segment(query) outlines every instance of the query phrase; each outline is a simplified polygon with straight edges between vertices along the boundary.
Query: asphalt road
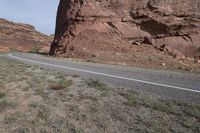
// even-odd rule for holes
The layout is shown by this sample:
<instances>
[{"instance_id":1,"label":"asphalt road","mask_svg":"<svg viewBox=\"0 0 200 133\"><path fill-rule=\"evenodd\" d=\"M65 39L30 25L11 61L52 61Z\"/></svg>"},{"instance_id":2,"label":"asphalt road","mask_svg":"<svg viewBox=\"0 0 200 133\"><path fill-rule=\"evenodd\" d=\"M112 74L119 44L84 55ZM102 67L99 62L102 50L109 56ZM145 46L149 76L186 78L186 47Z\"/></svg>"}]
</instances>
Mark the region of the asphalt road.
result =
<instances>
[{"instance_id":1,"label":"asphalt road","mask_svg":"<svg viewBox=\"0 0 200 133\"><path fill-rule=\"evenodd\" d=\"M58 70L68 74L78 74L82 78L86 79L90 78L102 81L114 87L124 87L139 90L145 92L149 92L155 95L160 96L166 98L170 98L178 100L187 102L191 102L200 104L200 76L192 74L186 73L174 72L170 71L152 70L137 68L126 67L120 66L106 65L94 63L78 62L71 61L67 60L63 60L52 58L48 58L40 55L23 53L15 53L7 55L7 57L21 61L25 63L30 64L38 65L45 68Z\"/></svg>"}]
</instances>

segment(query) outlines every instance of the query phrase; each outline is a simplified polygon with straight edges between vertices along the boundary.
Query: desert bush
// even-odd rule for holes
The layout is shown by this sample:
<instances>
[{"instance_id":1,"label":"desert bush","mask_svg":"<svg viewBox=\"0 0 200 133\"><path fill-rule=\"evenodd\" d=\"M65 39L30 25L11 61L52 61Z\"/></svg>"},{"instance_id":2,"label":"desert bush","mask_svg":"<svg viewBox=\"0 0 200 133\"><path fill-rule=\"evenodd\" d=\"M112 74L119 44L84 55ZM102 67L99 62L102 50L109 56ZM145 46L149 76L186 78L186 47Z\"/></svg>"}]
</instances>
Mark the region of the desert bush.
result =
<instances>
[{"instance_id":1,"label":"desert bush","mask_svg":"<svg viewBox=\"0 0 200 133\"><path fill-rule=\"evenodd\" d=\"M0 92L0 99L4 98L5 96L6 98L6 94L2 92Z\"/></svg>"},{"instance_id":2,"label":"desert bush","mask_svg":"<svg viewBox=\"0 0 200 133\"><path fill-rule=\"evenodd\" d=\"M106 86L103 82L102 84L99 80L88 79L90 80L86 80L85 82L88 87L97 88L95 89L102 90L107 90L107 84Z\"/></svg>"},{"instance_id":3,"label":"desert bush","mask_svg":"<svg viewBox=\"0 0 200 133\"><path fill-rule=\"evenodd\" d=\"M72 80L59 80L57 81L49 81L49 88L53 90L61 90L69 87L72 86L73 82Z\"/></svg>"},{"instance_id":4,"label":"desert bush","mask_svg":"<svg viewBox=\"0 0 200 133\"><path fill-rule=\"evenodd\" d=\"M33 47L30 52L35 53L39 53L41 49L41 47Z\"/></svg>"}]
</instances>

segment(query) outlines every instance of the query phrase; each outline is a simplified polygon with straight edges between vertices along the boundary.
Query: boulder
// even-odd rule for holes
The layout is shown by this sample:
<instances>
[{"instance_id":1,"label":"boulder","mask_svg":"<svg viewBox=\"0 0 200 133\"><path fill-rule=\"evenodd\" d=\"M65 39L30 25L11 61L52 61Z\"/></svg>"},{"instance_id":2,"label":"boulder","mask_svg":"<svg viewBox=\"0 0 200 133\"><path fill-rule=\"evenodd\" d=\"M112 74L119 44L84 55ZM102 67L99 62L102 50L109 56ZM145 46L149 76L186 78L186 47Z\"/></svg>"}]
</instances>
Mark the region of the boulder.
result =
<instances>
[{"instance_id":1,"label":"boulder","mask_svg":"<svg viewBox=\"0 0 200 133\"><path fill-rule=\"evenodd\" d=\"M196 44L194 44L194 42L197 43L192 37L188 36L182 36L178 37L168 37L157 39L155 39L155 41L153 45L156 47L162 48L171 49L174 51L172 55L177 56L181 55L180 54L180 53L185 56L188 57L194 57L199 56L199 52L198 50L199 46ZM165 50L168 51L172 51L170 50ZM170 52L169 52L170 54L172 53ZM178 55L175 54L177 53Z\"/></svg>"}]
</instances>

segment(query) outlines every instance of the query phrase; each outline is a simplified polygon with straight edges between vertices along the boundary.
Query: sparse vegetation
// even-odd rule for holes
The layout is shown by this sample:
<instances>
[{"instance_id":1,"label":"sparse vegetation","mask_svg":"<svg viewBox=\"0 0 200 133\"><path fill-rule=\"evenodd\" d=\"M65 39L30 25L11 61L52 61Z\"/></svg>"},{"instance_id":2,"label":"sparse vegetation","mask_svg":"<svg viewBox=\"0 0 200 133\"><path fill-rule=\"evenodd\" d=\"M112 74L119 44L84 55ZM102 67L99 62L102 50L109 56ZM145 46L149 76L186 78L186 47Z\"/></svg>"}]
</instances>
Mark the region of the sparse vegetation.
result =
<instances>
[{"instance_id":1,"label":"sparse vegetation","mask_svg":"<svg viewBox=\"0 0 200 133\"><path fill-rule=\"evenodd\" d=\"M146 95L141 96L139 93L132 91L127 92L129 93L121 93L120 95L125 97L127 100L125 103L126 105L136 107L143 107L148 108L161 112L166 112L166 113L175 115L180 116L184 116L200 118L200 106L189 105L185 103L180 103L176 101L172 100L160 100L146 96Z\"/></svg>"},{"instance_id":2,"label":"sparse vegetation","mask_svg":"<svg viewBox=\"0 0 200 133\"><path fill-rule=\"evenodd\" d=\"M46 120L46 122L49 118L50 114L51 113L49 108L43 105L40 105L39 108L38 115L37 113L37 118L44 120Z\"/></svg>"},{"instance_id":3,"label":"sparse vegetation","mask_svg":"<svg viewBox=\"0 0 200 133\"><path fill-rule=\"evenodd\" d=\"M58 73L55 77L57 79L63 79L63 81L66 77L62 74Z\"/></svg>"},{"instance_id":4,"label":"sparse vegetation","mask_svg":"<svg viewBox=\"0 0 200 133\"><path fill-rule=\"evenodd\" d=\"M0 101L0 113L6 110L7 109L12 109L16 107L16 104L13 102L9 101L5 99L1 100Z\"/></svg>"},{"instance_id":5,"label":"sparse vegetation","mask_svg":"<svg viewBox=\"0 0 200 133\"><path fill-rule=\"evenodd\" d=\"M46 93L44 88L40 87L36 89L35 92L36 95L40 95L41 97L46 98L47 97L47 93Z\"/></svg>"},{"instance_id":6,"label":"sparse vegetation","mask_svg":"<svg viewBox=\"0 0 200 133\"><path fill-rule=\"evenodd\" d=\"M32 108L36 108L39 107L39 103L35 102L33 102L28 105L28 106Z\"/></svg>"},{"instance_id":7,"label":"sparse vegetation","mask_svg":"<svg viewBox=\"0 0 200 133\"><path fill-rule=\"evenodd\" d=\"M19 50L17 48L13 47L14 48L10 48L10 52L19 52Z\"/></svg>"},{"instance_id":8,"label":"sparse vegetation","mask_svg":"<svg viewBox=\"0 0 200 133\"><path fill-rule=\"evenodd\" d=\"M6 94L2 92L0 92L0 99L4 98L5 96L6 98Z\"/></svg>"},{"instance_id":9,"label":"sparse vegetation","mask_svg":"<svg viewBox=\"0 0 200 133\"><path fill-rule=\"evenodd\" d=\"M76 132L114 132L118 133L143 132L184 132L191 133L200 132L200 107L199 105L170 100L164 100L150 94L145 94L141 92L123 88L112 88L97 80L90 79L85 81L79 78L79 76L67 75L33 66L30 66L10 60L4 57L0 57L0 67L2 70L0 76L1 80L0 85L1 89L0 94L0 122L1 120L0 126L2 132L51 132L55 133Z\"/></svg>"},{"instance_id":10,"label":"sparse vegetation","mask_svg":"<svg viewBox=\"0 0 200 133\"><path fill-rule=\"evenodd\" d=\"M6 114L4 118L4 122L7 124L9 124L16 123L19 118L23 116L22 115L20 112L16 112L12 114Z\"/></svg>"},{"instance_id":11,"label":"sparse vegetation","mask_svg":"<svg viewBox=\"0 0 200 133\"><path fill-rule=\"evenodd\" d=\"M98 80L89 79L85 81L86 85L89 87L95 88L99 90L107 90L108 89L107 85L106 85L102 83Z\"/></svg>"},{"instance_id":12,"label":"sparse vegetation","mask_svg":"<svg viewBox=\"0 0 200 133\"><path fill-rule=\"evenodd\" d=\"M34 47L29 51L32 53L39 53L41 51L42 47Z\"/></svg>"},{"instance_id":13,"label":"sparse vegetation","mask_svg":"<svg viewBox=\"0 0 200 133\"><path fill-rule=\"evenodd\" d=\"M81 75L73 74L72 77L75 78L79 78L80 76Z\"/></svg>"}]
</instances>

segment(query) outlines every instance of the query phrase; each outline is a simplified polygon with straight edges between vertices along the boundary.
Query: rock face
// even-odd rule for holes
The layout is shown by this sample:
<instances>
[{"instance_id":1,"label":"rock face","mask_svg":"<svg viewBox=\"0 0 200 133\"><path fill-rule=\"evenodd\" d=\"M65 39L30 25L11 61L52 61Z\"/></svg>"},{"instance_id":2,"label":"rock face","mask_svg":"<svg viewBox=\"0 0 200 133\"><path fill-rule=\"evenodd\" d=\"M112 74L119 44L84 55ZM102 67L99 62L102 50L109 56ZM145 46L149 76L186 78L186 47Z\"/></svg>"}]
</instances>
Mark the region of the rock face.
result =
<instances>
[{"instance_id":1,"label":"rock face","mask_svg":"<svg viewBox=\"0 0 200 133\"><path fill-rule=\"evenodd\" d=\"M113 51L118 53L129 52L132 44L148 43L161 50L164 50L175 57L180 59L187 57L200 57L200 0L121 0L61 0L58 9L55 37L50 50L50 54L55 55L60 55L72 57L93 56L97 56L106 55L106 51ZM96 55L93 54L95 50Z\"/></svg>"},{"instance_id":2,"label":"rock face","mask_svg":"<svg viewBox=\"0 0 200 133\"><path fill-rule=\"evenodd\" d=\"M35 30L36 29L32 26L25 24L11 22L7 20L3 19L0 19L0 51L9 51L14 50L26 52L33 50L47 49L48 46L49 48L50 41L49 37Z\"/></svg>"}]
</instances>

